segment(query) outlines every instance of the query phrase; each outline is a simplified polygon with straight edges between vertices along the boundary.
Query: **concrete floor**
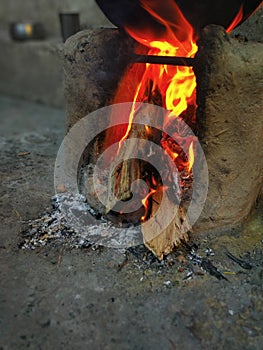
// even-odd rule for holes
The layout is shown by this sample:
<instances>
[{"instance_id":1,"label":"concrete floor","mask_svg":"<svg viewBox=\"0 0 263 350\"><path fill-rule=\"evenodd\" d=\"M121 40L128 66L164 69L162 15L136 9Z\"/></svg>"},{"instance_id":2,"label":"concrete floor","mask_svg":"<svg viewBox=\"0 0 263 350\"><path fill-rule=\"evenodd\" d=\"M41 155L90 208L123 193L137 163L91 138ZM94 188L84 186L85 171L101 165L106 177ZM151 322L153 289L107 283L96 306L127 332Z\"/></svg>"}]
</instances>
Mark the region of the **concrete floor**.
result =
<instances>
[{"instance_id":1,"label":"concrete floor","mask_svg":"<svg viewBox=\"0 0 263 350\"><path fill-rule=\"evenodd\" d=\"M188 263L175 260L173 266L160 268L160 263L145 267L132 256L120 272L117 267L125 259L121 252L106 248L94 250L90 248L79 250L64 251L60 266L58 261L62 251L61 247L44 247L35 251L18 249L18 244L23 220L33 219L51 208L51 198L53 194L53 168L55 157L64 133L65 112L12 98L0 96L1 187L0 284L0 349L171 349L262 349L263 337L263 301L262 284L263 280L262 213L258 210L242 229L216 237L194 237L202 255L208 245L214 252L213 263L229 280L219 280L208 274L196 275L190 280L185 279ZM253 266L251 270L243 269L225 256L224 251L225 246L236 255L245 256Z\"/></svg>"}]
</instances>

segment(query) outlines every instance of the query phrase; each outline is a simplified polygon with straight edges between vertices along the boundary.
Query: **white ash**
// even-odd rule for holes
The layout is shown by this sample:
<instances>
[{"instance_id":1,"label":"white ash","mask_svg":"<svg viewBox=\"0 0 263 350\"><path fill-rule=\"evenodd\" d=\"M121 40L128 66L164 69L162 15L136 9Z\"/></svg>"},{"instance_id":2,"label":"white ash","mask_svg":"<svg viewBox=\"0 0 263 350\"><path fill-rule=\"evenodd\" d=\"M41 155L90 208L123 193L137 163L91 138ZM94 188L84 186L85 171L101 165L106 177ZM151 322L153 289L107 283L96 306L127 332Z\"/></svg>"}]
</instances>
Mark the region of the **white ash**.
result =
<instances>
[{"instance_id":1,"label":"white ash","mask_svg":"<svg viewBox=\"0 0 263 350\"><path fill-rule=\"evenodd\" d=\"M90 245L99 246L104 246L116 248L126 248L138 245L142 243L141 233L139 227L131 226L126 228L114 226L111 222L107 221L103 218L97 220L91 216L96 214L87 204L84 196L80 194L74 195L60 194L53 197L53 203L54 211L46 213L41 217L35 220L31 220L26 223L27 227L23 233L23 240L20 245L22 249L28 248L33 249L37 247L59 243L63 243L70 248L79 248L86 247Z\"/></svg>"}]
</instances>

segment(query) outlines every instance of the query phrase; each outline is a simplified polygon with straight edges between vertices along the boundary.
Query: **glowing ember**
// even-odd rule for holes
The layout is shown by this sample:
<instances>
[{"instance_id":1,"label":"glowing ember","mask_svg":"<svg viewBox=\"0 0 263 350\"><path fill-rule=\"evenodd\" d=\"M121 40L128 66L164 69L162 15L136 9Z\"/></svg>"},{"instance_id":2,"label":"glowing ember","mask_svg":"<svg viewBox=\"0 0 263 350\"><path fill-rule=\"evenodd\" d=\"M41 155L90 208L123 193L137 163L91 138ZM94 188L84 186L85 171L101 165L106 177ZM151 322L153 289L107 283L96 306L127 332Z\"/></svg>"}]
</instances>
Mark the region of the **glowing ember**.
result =
<instances>
[{"instance_id":1,"label":"glowing ember","mask_svg":"<svg viewBox=\"0 0 263 350\"><path fill-rule=\"evenodd\" d=\"M193 143L192 141L189 148L188 161L188 171L190 172L193 166L194 162L194 156Z\"/></svg>"},{"instance_id":2,"label":"glowing ember","mask_svg":"<svg viewBox=\"0 0 263 350\"><path fill-rule=\"evenodd\" d=\"M153 194L157 192L157 190L153 189L151 189L151 190L147 195L142 201L143 206L146 208L148 207L148 203L149 199ZM142 216L141 220L142 222L146 220L146 215Z\"/></svg>"}]
</instances>

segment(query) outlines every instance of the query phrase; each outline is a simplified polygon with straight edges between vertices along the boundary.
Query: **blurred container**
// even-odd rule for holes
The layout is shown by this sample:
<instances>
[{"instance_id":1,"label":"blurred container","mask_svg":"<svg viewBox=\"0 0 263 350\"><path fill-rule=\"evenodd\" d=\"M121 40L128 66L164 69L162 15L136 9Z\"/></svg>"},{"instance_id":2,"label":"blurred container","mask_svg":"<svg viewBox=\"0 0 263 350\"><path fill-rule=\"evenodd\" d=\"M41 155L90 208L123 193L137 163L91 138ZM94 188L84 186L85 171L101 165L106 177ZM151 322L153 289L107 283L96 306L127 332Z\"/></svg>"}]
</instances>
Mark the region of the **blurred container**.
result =
<instances>
[{"instance_id":1,"label":"blurred container","mask_svg":"<svg viewBox=\"0 0 263 350\"><path fill-rule=\"evenodd\" d=\"M60 13L59 16L60 18L61 32L64 43L67 39L67 38L73 35L79 31L80 31L80 24L79 17L79 13L70 13L66 12L68 13Z\"/></svg>"},{"instance_id":2,"label":"blurred container","mask_svg":"<svg viewBox=\"0 0 263 350\"><path fill-rule=\"evenodd\" d=\"M10 23L9 29L11 38L14 40L21 41L33 39L45 39L46 35L44 27L42 23L22 22L12 22L14 23Z\"/></svg>"}]
</instances>

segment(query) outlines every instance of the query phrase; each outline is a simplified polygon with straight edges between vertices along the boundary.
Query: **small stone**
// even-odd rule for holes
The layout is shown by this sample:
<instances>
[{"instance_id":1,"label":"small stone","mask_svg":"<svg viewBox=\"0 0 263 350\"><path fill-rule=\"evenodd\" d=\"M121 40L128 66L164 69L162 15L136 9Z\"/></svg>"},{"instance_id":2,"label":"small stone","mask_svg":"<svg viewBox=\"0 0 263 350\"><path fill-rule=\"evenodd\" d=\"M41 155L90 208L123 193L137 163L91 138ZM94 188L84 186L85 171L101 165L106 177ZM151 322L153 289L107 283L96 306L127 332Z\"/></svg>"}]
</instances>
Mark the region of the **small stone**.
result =
<instances>
[{"instance_id":1,"label":"small stone","mask_svg":"<svg viewBox=\"0 0 263 350\"><path fill-rule=\"evenodd\" d=\"M163 282L163 285L167 287L167 288L171 288L172 286L172 284L170 280Z\"/></svg>"}]
</instances>

